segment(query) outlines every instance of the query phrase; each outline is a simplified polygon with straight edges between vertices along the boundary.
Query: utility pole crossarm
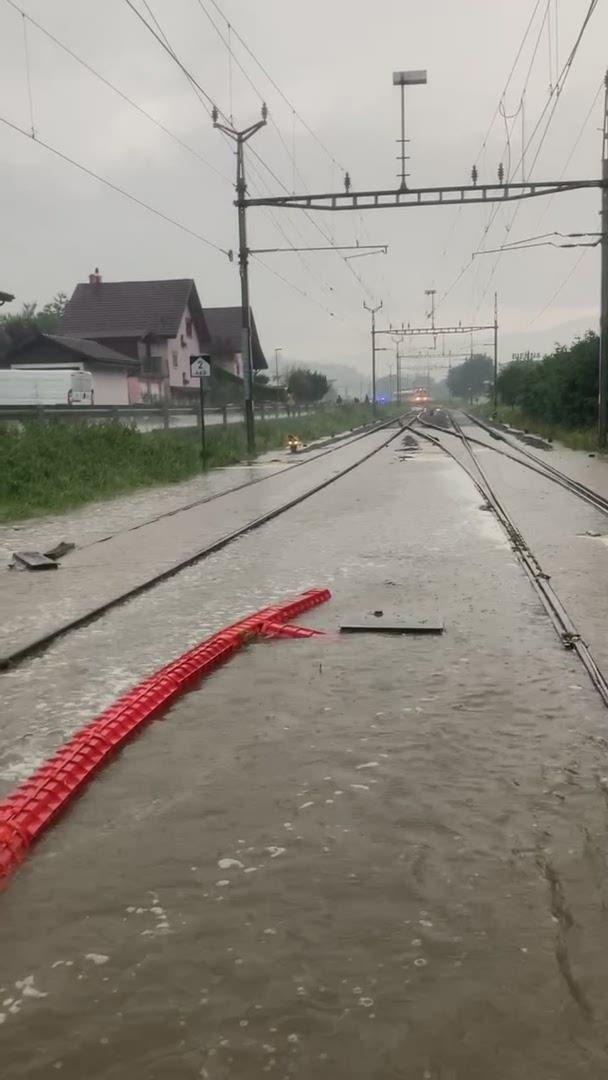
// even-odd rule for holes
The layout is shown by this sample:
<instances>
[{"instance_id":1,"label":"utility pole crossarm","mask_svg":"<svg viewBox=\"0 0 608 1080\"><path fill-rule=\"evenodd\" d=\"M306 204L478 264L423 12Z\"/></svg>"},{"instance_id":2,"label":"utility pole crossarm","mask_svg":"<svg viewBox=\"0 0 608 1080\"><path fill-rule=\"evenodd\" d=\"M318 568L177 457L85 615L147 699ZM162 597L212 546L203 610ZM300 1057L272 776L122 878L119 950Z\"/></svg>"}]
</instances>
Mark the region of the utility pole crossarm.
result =
<instances>
[{"instance_id":1,"label":"utility pole crossarm","mask_svg":"<svg viewBox=\"0 0 608 1080\"><path fill-rule=\"evenodd\" d=\"M457 185L440 187L352 192L342 192L264 197L243 200L246 206L272 206L298 209L335 211L422 206L506 202L510 202L587 188L603 188L606 182L602 179L583 180L476 185Z\"/></svg>"}]
</instances>

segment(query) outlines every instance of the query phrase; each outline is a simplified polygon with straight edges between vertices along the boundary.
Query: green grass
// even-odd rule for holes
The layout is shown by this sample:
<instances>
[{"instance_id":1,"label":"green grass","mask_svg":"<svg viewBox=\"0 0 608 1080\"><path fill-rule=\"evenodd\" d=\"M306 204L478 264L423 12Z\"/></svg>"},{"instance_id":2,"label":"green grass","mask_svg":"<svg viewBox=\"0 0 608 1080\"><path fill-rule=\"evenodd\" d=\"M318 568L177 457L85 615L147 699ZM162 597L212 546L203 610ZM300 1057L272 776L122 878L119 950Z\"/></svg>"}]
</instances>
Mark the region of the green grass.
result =
<instances>
[{"instance_id":1,"label":"green grass","mask_svg":"<svg viewBox=\"0 0 608 1080\"><path fill-rule=\"evenodd\" d=\"M94 424L50 423L30 422L20 430L0 428L0 521L7 522L48 513L65 511L95 500L106 499L140 488L182 481L201 472L200 435L197 428L142 433L116 422ZM345 405L339 408L325 410L288 419L258 421L256 425L257 449L261 452L284 446L287 434L294 433L305 442L347 431L370 421L370 410L367 406ZM226 427L216 426L207 429L207 469L239 463L246 458L243 424L231 424ZM384 409L380 415L388 418L392 411Z\"/></svg>"},{"instance_id":2,"label":"green grass","mask_svg":"<svg viewBox=\"0 0 608 1080\"><path fill-rule=\"evenodd\" d=\"M552 424L534 418L511 406L499 405L497 412L498 420L513 427L560 443L575 450L598 451L597 434L596 428L574 429ZM469 407L469 411L484 418L489 418L493 412L493 406L490 403Z\"/></svg>"}]
</instances>

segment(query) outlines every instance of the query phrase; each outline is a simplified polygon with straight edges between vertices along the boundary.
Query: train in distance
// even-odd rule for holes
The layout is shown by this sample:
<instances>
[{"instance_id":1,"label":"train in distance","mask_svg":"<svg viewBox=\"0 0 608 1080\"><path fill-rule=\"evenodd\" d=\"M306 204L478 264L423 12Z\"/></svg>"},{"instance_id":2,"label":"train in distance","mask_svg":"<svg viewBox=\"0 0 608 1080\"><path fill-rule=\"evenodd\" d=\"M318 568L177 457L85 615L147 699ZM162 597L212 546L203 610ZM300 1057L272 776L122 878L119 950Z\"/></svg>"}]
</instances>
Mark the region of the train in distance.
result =
<instances>
[{"instance_id":1,"label":"train in distance","mask_svg":"<svg viewBox=\"0 0 608 1080\"><path fill-rule=\"evenodd\" d=\"M415 405L426 405L430 400L430 396L427 388L423 387L417 387L413 388L408 388L402 392L402 400Z\"/></svg>"}]
</instances>

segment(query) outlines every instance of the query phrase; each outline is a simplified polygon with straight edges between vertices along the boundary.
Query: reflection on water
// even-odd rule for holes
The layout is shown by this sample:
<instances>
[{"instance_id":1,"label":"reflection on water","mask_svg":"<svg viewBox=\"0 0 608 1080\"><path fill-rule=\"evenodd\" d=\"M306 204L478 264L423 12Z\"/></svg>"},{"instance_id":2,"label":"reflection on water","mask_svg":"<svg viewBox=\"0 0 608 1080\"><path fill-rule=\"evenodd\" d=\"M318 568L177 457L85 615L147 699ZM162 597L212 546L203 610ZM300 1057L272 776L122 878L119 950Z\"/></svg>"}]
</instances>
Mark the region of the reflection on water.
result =
<instances>
[{"instance_id":1,"label":"reflection on water","mask_svg":"<svg viewBox=\"0 0 608 1080\"><path fill-rule=\"evenodd\" d=\"M439 609L447 626L441 638L353 636L253 644L127 747L47 836L0 899L0 1036L6 1080L94 1077L98 1080L253 1077L467 1080L537 1080L605 1076L606 817L605 713L575 658L564 652L502 536L451 463L432 451L402 464L391 449L290 514L69 639L2 682L10 712L0 769L44 754L125 685L239 614L312 585L330 585L335 599L301 621L335 631L345 611Z\"/></svg>"}]
</instances>

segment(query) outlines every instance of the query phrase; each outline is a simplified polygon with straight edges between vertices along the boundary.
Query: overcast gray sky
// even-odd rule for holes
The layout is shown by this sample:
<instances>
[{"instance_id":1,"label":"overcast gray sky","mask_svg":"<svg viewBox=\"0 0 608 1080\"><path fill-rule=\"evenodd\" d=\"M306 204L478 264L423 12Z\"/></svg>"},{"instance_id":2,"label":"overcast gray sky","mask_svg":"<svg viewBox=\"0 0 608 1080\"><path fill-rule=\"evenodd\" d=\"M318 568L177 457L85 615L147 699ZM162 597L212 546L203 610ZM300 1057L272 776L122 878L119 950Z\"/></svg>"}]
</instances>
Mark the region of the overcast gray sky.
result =
<instances>
[{"instance_id":1,"label":"overcast gray sky","mask_svg":"<svg viewBox=\"0 0 608 1080\"><path fill-rule=\"evenodd\" d=\"M350 171L354 188L391 187L395 181L400 99L391 79L395 68L427 68L429 84L408 91L411 187L464 182L476 162L481 180L494 181L499 161L521 178L522 118L492 120L530 18L538 9L503 104L508 116L517 112L525 88L524 127L529 137L589 9L589 0L381 0L371 5L345 0L216 0L154 0L132 0L149 21L152 10L175 51L222 110L244 126L258 117L262 94L274 120L250 144L276 176L249 154L251 191L281 194L278 179L291 191L342 189L342 167ZM279 345L290 360L347 363L368 371L369 322L361 304L384 300L383 322L423 324L427 310L424 289L437 288L438 323L491 321L493 290L499 290L502 361L518 348L544 348L598 322L599 250L538 249L501 256L494 272L495 256L480 256L451 287L474 250L541 233L598 230L599 192L590 190L522 204L512 222L515 207L433 208L314 216L336 243L388 243L389 254L345 262L335 253L266 255L264 262L291 283L287 286L254 260L251 277L252 301L267 356ZM36 136L224 248L236 247L236 212L232 204L234 159L184 77L123 0L16 0L18 6L195 150L205 162L176 143L30 24L26 26ZM204 305L238 304L238 271L225 256L133 204L0 123L0 286L22 301L44 302L60 289L69 293L97 265L106 280L194 276ZM608 15L606 0L600 0L570 71L532 175L538 179L580 178L599 176ZM0 116L31 130L22 15L0 0ZM280 227L295 246L326 243L312 222L297 211L253 209L249 214L251 247L286 246ZM324 153L232 33L233 59L204 12L206 8L226 38L229 21L331 154ZM543 127L526 154L531 167ZM558 297L542 311L570 273Z\"/></svg>"}]
</instances>

